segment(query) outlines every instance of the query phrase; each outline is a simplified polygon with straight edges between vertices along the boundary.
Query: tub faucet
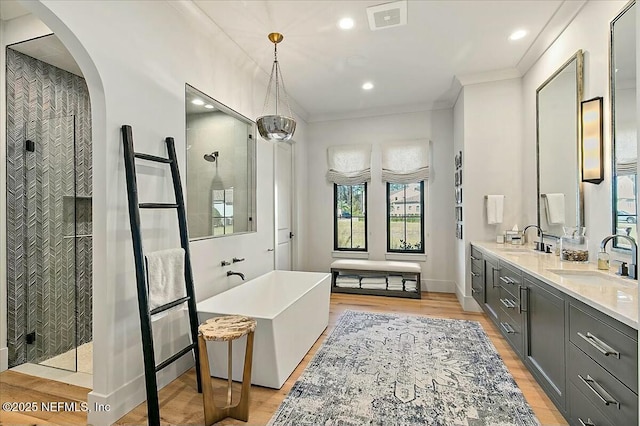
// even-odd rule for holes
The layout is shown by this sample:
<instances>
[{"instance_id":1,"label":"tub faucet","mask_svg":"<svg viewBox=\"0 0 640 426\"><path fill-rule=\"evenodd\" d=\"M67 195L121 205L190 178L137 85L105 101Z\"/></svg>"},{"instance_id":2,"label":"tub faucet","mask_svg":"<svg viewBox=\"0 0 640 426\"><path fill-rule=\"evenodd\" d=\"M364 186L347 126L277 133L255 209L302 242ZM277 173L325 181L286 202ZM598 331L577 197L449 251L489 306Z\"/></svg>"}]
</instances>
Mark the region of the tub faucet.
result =
<instances>
[{"instance_id":1,"label":"tub faucet","mask_svg":"<svg viewBox=\"0 0 640 426\"><path fill-rule=\"evenodd\" d=\"M615 238L623 238L627 240L631 243L631 252L632 250L631 259L631 263L628 269L628 274L629 278L638 280L637 269L637 260L638 262L637 253L637 246L636 242L632 237L624 235L611 235L604 238L601 243L600 247L601 251L605 251L606 244L611 240Z\"/></svg>"},{"instance_id":2,"label":"tub faucet","mask_svg":"<svg viewBox=\"0 0 640 426\"><path fill-rule=\"evenodd\" d=\"M245 278L245 275L243 273L232 271L227 271L227 276L238 275L244 282Z\"/></svg>"},{"instance_id":3,"label":"tub faucet","mask_svg":"<svg viewBox=\"0 0 640 426\"><path fill-rule=\"evenodd\" d=\"M523 230L523 236L527 237L526 236L526 233L527 229L533 227L538 229L538 236L540 237L540 241L539 242L535 242L535 250L538 251L544 252L545 251L544 242L544 234L542 228L541 228L537 225L527 225Z\"/></svg>"}]
</instances>

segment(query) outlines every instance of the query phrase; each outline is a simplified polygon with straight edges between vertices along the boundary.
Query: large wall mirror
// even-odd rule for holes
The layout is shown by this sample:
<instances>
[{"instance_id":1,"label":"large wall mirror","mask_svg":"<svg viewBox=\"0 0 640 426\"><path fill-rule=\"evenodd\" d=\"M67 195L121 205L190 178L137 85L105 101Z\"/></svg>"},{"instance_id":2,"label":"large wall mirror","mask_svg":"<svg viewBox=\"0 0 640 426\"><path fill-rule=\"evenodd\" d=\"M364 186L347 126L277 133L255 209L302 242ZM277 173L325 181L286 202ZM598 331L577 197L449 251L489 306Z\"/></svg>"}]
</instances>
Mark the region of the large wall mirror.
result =
<instances>
[{"instance_id":1,"label":"large wall mirror","mask_svg":"<svg viewBox=\"0 0 640 426\"><path fill-rule=\"evenodd\" d=\"M637 242L638 238L637 227L637 165L636 76L636 29L635 2L631 2L611 23L611 55L610 59L612 128L611 129L613 173L612 203L613 233L632 236ZM615 239L615 247L622 248L630 248L629 243L622 239Z\"/></svg>"},{"instance_id":2,"label":"large wall mirror","mask_svg":"<svg viewBox=\"0 0 640 426\"><path fill-rule=\"evenodd\" d=\"M583 205L579 165L579 111L583 93L583 51L578 51L537 89L536 98L537 120L538 224L544 231L546 235L559 236L563 235L563 227L583 227Z\"/></svg>"},{"instance_id":3,"label":"large wall mirror","mask_svg":"<svg viewBox=\"0 0 640 426\"><path fill-rule=\"evenodd\" d=\"M187 214L189 237L193 240L256 231L256 175L254 123L247 118L219 103L205 94L186 84L187 198Z\"/></svg>"}]
</instances>

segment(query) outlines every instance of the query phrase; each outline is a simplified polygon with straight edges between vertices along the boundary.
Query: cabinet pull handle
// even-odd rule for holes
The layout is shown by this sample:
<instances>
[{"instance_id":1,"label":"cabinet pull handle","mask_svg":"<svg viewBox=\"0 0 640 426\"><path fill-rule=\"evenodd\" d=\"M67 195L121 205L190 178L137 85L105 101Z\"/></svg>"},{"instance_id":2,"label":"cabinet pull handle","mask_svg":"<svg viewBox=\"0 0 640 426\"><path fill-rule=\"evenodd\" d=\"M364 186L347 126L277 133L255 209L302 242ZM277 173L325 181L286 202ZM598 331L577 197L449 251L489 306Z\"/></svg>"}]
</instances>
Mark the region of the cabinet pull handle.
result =
<instances>
[{"instance_id":1,"label":"cabinet pull handle","mask_svg":"<svg viewBox=\"0 0 640 426\"><path fill-rule=\"evenodd\" d=\"M518 313L526 312L528 311L524 308L523 307L523 295L522 291L525 290L525 294L529 293L528 292L528 288L527 287L519 286L519 294L520 298L518 306Z\"/></svg>"},{"instance_id":2,"label":"cabinet pull handle","mask_svg":"<svg viewBox=\"0 0 640 426\"><path fill-rule=\"evenodd\" d=\"M478 273L471 272L471 275L474 277L479 277L482 275Z\"/></svg>"},{"instance_id":3,"label":"cabinet pull handle","mask_svg":"<svg viewBox=\"0 0 640 426\"><path fill-rule=\"evenodd\" d=\"M477 258L472 255L471 254L470 259L473 261L478 261L481 260Z\"/></svg>"},{"instance_id":4,"label":"cabinet pull handle","mask_svg":"<svg viewBox=\"0 0 640 426\"><path fill-rule=\"evenodd\" d=\"M492 284L492 288L496 288L500 286L499 285L495 285L496 280L495 277L495 273L500 271L500 268L498 268L492 267L492 279L493 277Z\"/></svg>"},{"instance_id":5,"label":"cabinet pull handle","mask_svg":"<svg viewBox=\"0 0 640 426\"><path fill-rule=\"evenodd\" d=\"M516 303L509 299L499 299L502 304L507 308L508 308L512 309L516 307Z\"/></svg>"},{"instance_id":6,"label":"cabinet pull handle","mask_svg":"<svg viewBox=\"0 0 640 426\"><path fill-rule=\"evenodd\" d=\"M514 334L515 332L515 331L511 326L511 325L507 323L501 322L501 327L504 329L506 333L510 334Z\"/></svg>"},{"instance_id":7,"label":"cabinet pull handle","mask_svg":"<svg viewBox=\"0 0 640 426\"><path fill-rule=\"evenodd\" d=\"M475 294L480 293L480 290L476 289L472 287L471 292L472 290L472 294Z\"/></svg>"},{"instance_id":8,"label":"cabinet pull handle","mask_svg":"<svg viewBox=\"0 0 640 426\"><path fill-rule=\"evenodd\" d=\"M509 280L505 277L501 277L503 276L499 277L499 280L506 284L510 284Z\"/></svg>"},{"instance_id":9,"label":"cabinet pull handle","mask_svg":"<svg viewBox=\"0 0 640 426\"><path fill-rule=\"evenodd\" d=\"M585 335L580 332L577 332L578 336L583 339L595 348L604 355L607 356L613 355L618 359L620 359L620 353L611 347L601 340L599 339L589 332Z\"/></svg>"},{"instance_id":10,"label":"cabinet pull handle","mask_svg":"<svg viewBox=\"0 0 640 426\"><path fill-rule=\"evenodd\" d=\"M582 420L582 419L578 417L578 420L581 425L582 426L597 426L596 424L592 422L590 418L588 418L586 422Z\"/></svg>"},{"instance_id":11,"label":"cabinet pull handle","mask_svg":"<svg viewBox=\"0 0 640 426\"><path fill-rule=\"evenodd\" d=\"M589 375L587 375L586 379L579 375L578 376L581 380L607 407L611 404L615 404L619 410L621 404L613 398L606 390Z\"/></svg>"}]
</instances>

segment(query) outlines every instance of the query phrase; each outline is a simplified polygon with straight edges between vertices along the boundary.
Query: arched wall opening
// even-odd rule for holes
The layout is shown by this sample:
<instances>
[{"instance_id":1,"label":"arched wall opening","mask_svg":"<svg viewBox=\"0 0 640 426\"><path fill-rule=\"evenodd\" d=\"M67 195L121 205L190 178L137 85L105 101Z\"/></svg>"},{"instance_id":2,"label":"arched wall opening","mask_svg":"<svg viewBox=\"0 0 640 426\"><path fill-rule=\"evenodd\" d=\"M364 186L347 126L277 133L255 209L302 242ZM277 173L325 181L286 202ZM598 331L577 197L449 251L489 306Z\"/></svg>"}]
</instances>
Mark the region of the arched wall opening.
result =
<instances>
[{"instance_id":1,"label":"arched wall opening","mask_svg":"<svg viewBox=\"0 0 640 426\"><path fill-rule=\"evenodd\" d=\"M99 231L106 221L105 208L96 208L96 203L100 205L104 192L103 188L106 174L104 162L99 161L104 157L104 150L106 135L106 110L103 83L95 64L79 39L73 33L46 5L39 1L25 1L20 4L51 30L60 40L71 54L81 69L88 88L91 107L91 118L92 126L91 135L93 158L91 166L93 173L93 178L91 183L93 195L93 228L91 233L97 237L92 240L93 252L93 260L92 264L93 278L93 312L100 311L99 303L101 290L104 286L104 264L103 260L105 250L104 231ZM3 282L3 294L0 317L3 333L2 347L6 342L7 318L6 282ZM93 384L95 391L105 387L107 372L96 367L93 378ZM94 322L93 326L95 339L100 340L100 334L94 332L101 325ZM12 42L20 42L31 38L26 30L24 40L15 40ZM6 261L6 256L2 255L3 268ZM6 238L2 246L6 248ZM100 317L94 315L100 323ZM47 29L38 29L39 32ZM1 354L6 358L6 353Z\"/></svg>"}]
</instances>

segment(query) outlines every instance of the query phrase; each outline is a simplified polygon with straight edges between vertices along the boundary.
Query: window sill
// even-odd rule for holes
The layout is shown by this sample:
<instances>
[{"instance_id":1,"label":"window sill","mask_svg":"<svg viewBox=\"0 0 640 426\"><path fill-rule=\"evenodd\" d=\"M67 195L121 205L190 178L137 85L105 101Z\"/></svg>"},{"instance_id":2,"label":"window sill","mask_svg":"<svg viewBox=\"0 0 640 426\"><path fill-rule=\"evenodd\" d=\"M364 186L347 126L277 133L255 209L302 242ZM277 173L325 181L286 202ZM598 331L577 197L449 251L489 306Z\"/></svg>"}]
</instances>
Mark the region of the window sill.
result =
<instances>
[{"instance_id":1,"label":"window sill","mask_svg":"<svg viewBox=\"0 0 640 426\"><path fill-rule=\"evenodd\" d=\"M427 254L405 253L385 253L385 260L404 260L421 261L423 262L427 260Z\"/></svg>"},{"instance_id":2,"label":"window sill","mask_svg":"<svg viewBox=\"0 0 640 426\"><path fill-rule=\"evenodd\" d=\"M332 257L334 258L338 258L361 259L368 259L369 257L369 253L367 252L351 251L332 251Z\"/></svg>"}]
</instances>

